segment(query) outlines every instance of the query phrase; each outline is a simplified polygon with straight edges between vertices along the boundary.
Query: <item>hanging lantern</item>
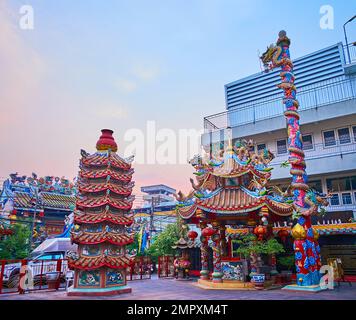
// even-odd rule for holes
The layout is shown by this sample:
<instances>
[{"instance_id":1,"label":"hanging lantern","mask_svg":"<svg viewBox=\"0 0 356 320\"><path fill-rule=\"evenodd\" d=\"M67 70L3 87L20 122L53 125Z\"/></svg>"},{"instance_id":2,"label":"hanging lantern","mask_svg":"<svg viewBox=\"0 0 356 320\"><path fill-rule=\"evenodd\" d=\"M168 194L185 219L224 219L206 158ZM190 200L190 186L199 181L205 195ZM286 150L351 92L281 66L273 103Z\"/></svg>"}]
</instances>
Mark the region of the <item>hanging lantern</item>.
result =
<instances>
[{"instance_id":1,"label":"hanging lantern","mask_svg":"<svg viewBox=\"0 0 356 320\"><path fill-rule=\"evenodd\" d=\"M212 228L207 227L203 229L202 232L202 236L207 237L209 237L216 233L216 232L217 231Z\"/></svg>"},{"instance_id":2,"label":"hanging lantern","mask_svg":"<svg viewBox=\"0 0 356 320\"><path fill-rule=\"evenodd\" d=\"M16 216L17 215L17 211L18 210L14 209L13 208L12 215Z\"/></svg>"},{"instance_id":3,"label":"hanging lantern","mask_svg":"<svg viewBox=\"0 0 356 320\"><path fill-rule=\"evenodd\" d=\"M266 234L266 228L264 226L260 225L258 226L254 229L254 233L258 238L258 240L263 240L264 235Z\"/></svg>"},{"instance_id":4,"label":"hanging lantern","mask_svg":"<svg viewBox=\"0 0 356 320\"><path fill-rule=\"evenodd\" d=\"M40 210L42 211L39 211L39 217L42 217L40 218L44 217L44 210Z\"/></svg>"},{"instance_id":5,"label":"hanging lantern","mask_svg":"<svg viewBox=\"0 0 356 320\"><path fill-rule=\"evenodd\" d=\"M269 211L267 206L263 206L260 210L260 216L267 218L268 218L269 214Z\"/></svg>"},{"instance_id":6,"label":"hanging lantern","mask_svg":"<svg viewBox=\"0 0 356 320\"><path fill-rule=\"evenodd\" d=\"M188 232L188 237L192 240L194 240L196 237L197 239L198 233L195 231L192 230Z\"/></svg>"},{"instance_id":7,"label":"hanging lantern","mask_svg":"<svg viewBox=\"0 0 356 320\"><path fill-rule=\"evenodd\" d=\"M279 233L277 233L280 238L283 242L284 244L286 241L286 239L289 235L289 233L287 229L282 229L277 232Z\"/></svg>"},{"instance_id":8,"label":"hanging lantern","mask_svg":"<svg viewBox=\"0 0 356 320\"><path fill-rule=\"evenodd\" d=\"M198 208L197 210L196 208L196 213L195 211L196 217L201 218L199 217L203 217L203 211L202 210Z\"/></svg>"}]
</instances>

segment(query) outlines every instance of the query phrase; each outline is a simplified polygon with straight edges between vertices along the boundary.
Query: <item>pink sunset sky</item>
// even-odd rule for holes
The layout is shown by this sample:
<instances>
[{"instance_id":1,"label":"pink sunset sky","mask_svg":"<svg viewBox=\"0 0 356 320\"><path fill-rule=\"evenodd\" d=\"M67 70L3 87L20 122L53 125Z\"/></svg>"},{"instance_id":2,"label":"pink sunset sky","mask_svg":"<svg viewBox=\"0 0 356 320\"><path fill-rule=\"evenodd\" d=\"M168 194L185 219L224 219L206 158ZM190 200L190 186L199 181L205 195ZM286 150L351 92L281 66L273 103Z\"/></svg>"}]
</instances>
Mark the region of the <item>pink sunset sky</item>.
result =
<instances>
[{"instance_id":1,"label":"pink sunset sky","mask_svg":"<svg viewBox=\"0 0 356 320\"><path fill-rule=\"evenodd\" d=\"M147 121L155 121L157 129L202 129L204 116L224 111L224 84L260 71L257 52L276 40L279 29L286 29L292 40L291 56L298 57L342 40L342 24L348 17L350 11L347 4L331 3L335 8L335 29L322 31L319 26L321 1L299 1L293 8L294 19L287 18L283 8L272 8L269 1L248 0L234 1L230 0L218 1L209 0L183 1L54 1L28 0L25 4L34 7L34 30L23 30L19 27L20 9L24 3L19 0L0 2L0 137L1 151L0 178L5 179L11 173L65 176L71 179L77 175L81 148L93 153L102 128L112 128L121 155L127 143L123 138L128 129L136 128L145 134ZM178 190L188 191L193 170L189 164L135 164L136 194L141 186L152 184L166 184Z\"/></svg>"}]
</instances>

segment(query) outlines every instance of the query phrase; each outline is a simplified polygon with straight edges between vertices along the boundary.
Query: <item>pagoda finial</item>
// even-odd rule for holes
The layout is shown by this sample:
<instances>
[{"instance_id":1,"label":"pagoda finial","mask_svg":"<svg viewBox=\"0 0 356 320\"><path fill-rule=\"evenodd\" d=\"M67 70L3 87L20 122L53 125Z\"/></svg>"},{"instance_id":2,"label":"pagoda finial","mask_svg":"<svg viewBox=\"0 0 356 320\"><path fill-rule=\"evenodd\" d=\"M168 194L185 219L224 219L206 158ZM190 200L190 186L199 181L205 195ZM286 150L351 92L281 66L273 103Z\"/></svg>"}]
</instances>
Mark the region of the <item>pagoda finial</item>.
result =
<instances>
[{"instance_id":1,"label":"pagoda finial","mask_svg":"<svg viewBox=\"0 0 356 320\"><path fill-rule=\"evenodd\" d=\"M102 134L96 144L96 147L98 151L102 151L109 150L109 149L114 152L117 152L118 148L114 138L113 135L113 130L109 129L103 129L101 130Z\"/></svg>"}]
</instances>

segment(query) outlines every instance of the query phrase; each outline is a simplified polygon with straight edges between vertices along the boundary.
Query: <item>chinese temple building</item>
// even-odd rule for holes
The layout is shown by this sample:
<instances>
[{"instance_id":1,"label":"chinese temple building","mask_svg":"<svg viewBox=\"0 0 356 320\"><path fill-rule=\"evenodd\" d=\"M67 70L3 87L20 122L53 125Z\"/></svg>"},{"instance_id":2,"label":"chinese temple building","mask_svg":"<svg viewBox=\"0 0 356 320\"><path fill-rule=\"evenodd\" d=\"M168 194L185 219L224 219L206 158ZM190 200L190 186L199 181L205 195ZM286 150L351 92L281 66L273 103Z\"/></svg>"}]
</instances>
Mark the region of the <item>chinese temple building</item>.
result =
<instances>
[{"instance_id":1,"label":"chinese temple building","mask_svg":"<svg viewBox=\"0 0 356 320\"><path fill-rule=\"evenodd\" d=\"M191 179L193 190L186 196L179 192L177 198L179 202L177 209L179 216L188 223L198 225L201 230L201 268L199 284L207 286L211 286L224 288L223 282L228 282L231 288L232 273L237 267L234 263L226 234L227 228L244 228L249 232L254 233L260 239L268 238L273 236L273 223L287 221L293 212L293 205L291 195L279 193L268 185L271 175L271 170L268 165L273 158L273 154L266 149L259 154L255 153L252 141L237 141L233 146L231 139L227 148L212 159L204 161L199 155L189 162L194 166L197 183ZM213 252L213 270L208 270L209 246ZM236 272L236 286L241 281L240 272Z\"/></svg>"},{"instance_id":2,"label":"chinese temple building","mask_svg":"<svg viewBox=\"0 0 356 320\"><path fill-rule=\"evenodd\" d=\"M131 288L126 287L126 270L131 262L126 253L125 246L133 242L133 235L128 233L126 228L133 223L133 216L131 210L134 198L131 194L134 184L131 180L134 171L131 166L134 157L123 159L117 153L117 145L112 135L113 131L104 128L96 146L97 151L93 154L89 154L83 150L81 151L80 170L78 178L78 193L74 215L74 227L71 232L72 242L78 244L78 252L69 258L69 267L75 270L74 285L68 290L68 295L107 295L131 292Z\"/></svg>"},{"instance_id":3,"label":"chinese temple building","mask_svg":"<svg viewBox=\"0 0 356 320\"><path fill-rule=\"evenodd\" d=\"M0 199L1 206L0 213L3 222L8 224L18 222L29 223L32 217L36 216L36 227L41 229L45 237L53 237L59 234L63 231L65 217L72 213L75 205L75 188L74 183L63 177L62 178L50 176L42 177L38 178L34 172L31 177L24 176L20 177L17 173L10 175L10 178L4 181Z\"/></svg>"}]
</instances>

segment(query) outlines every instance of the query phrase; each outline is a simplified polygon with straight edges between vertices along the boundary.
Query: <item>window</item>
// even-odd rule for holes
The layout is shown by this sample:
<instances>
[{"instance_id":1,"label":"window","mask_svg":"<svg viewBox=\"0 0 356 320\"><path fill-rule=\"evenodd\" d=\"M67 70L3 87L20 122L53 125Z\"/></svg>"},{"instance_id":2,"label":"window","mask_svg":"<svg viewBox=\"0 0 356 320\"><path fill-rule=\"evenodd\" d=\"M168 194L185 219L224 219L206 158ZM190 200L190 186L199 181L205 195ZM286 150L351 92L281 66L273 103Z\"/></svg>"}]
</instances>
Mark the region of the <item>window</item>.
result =
<instances>
[{"instance_id":1,"label":"window","mask_svg":"<svg viewBox=\"0 0 356 320\"><path fill-rule=\"evenodd\" d=\"M312 135L304 135L302 136L303 146L303 150L309 150L313 149Z\"/></svg>"},{"instance_id":2,"label":"window","mask_svg":"<svg viewBox=\"0 0 356 320\"><path fill-rule=\"evenodd\" d=\"M324 144L326 147L331 146L337 145L336 144L335 134L334 130L330 130L332 131L327 131L323 132L324 140Z\"/></svg>"},{"instance_id":3,"label":"window","mask_svg":"<svg viewBox=\"0 0 356 320\"><path fill-rule=\"evenodd\" d=\"M340 143L340 144L344 144L352 142L351 141L350 132L349 128L344 128L336 130L338 131L338 135Z\"/></svg>"},{"instance_id":4,"label":"window","mask_svg":"<svg viewBox=\"0 0 356 320\"><path fill-rule=\"evenodd\" d=\"M350 191L351 189L352 179L356 178L355 177L354 175L353 177L337 178L331 179L327 179L326 181L327 185L327 189L334 192L345 191Z\"/></svg>"},{"instance_id":5,"label":"window","mask_svg":"<svg viewBox=\"0 0 356 320\"><path fill-rule=\"evenodd\" d=\"M356 126L354 126L352 127L354 140L356 143Z\"/></svg>"},{"instance_id":6,"label":"window","mask_svg":"<svg viewBox=\"0 0 356 320\"><path fill-rule=\"evenodd\" d=\"M277 140L277 154L283 154L287 153L287 144L286 139L282 139L284 140Z\"/></svg>"},{"instance_id":7,"label":"window","mask_svg":"<svg viewBox=\"0 0 356 320\"><path fill-rule=\"evenodd\" d=\"M348 205L352 204L352 202L351 193L342 193L342 201L344 205Z\"/></svg>"},{"instance_id":8,"label":"window","mask_svg":"<svg viewBox=\"0 0 356 320\"><path fill-rule=\"evenodd\" d=\"M309 187L321 193L322 193L322 184L321 180L316 180L312 181L309 181L308 183Z\"/></svg>"},{"instance_id":9,"label":"window","mask_svg":"<svg viewBox=\"0 0 356 320\"><path fill-rule=\"evenodd\" d=\"M262 151L266 149L266 144L258 144L257 147L257 152L258 154L262 152Z\"/></svg>"},{"instance_id":10,"label":"window","mask_svg":"<svg viewBox=\"0 0 356 320\"><path fill-rule=\"evenodd\" d=\"M330 204L333 206L339 205L340 204L339 199L339 198L338 194L333 194L330 199Z\"/></svg>"}]
</instances>

